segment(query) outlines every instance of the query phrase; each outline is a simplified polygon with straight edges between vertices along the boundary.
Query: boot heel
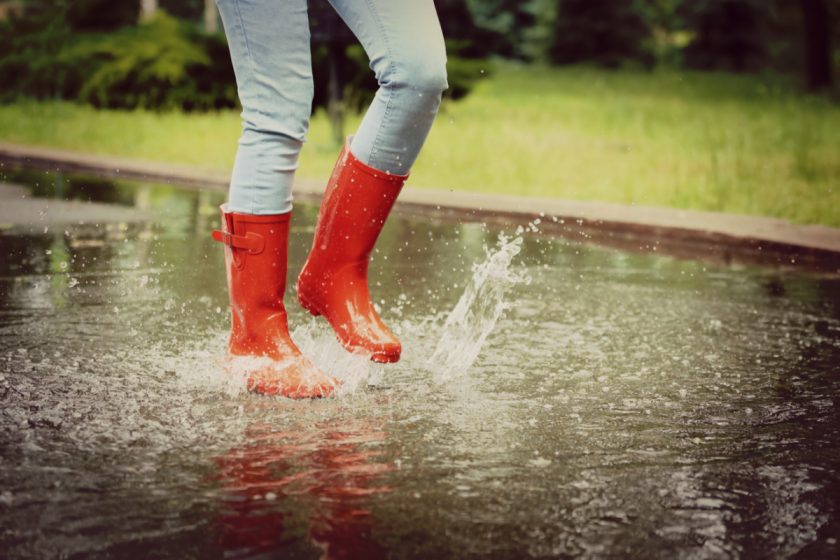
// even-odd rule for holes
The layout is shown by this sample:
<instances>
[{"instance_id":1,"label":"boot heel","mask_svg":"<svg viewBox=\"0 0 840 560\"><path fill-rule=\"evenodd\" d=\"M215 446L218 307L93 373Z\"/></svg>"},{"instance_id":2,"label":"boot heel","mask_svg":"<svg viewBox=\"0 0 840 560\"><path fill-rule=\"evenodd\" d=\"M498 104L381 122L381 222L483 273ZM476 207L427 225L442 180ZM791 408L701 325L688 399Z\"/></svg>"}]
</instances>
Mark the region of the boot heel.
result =
<instances>
[{"instance_id":1,"label":"boot heel","mask_svg":"<svg viewBox=\"0 0 840 560\"><path fill-rule=\"evenodd\" d=\"M301 306L308 312L313 316L317 317L322 315L319 310L312 304L304 298L298 294L298 300Z\"/></svg>"}]
</instances>

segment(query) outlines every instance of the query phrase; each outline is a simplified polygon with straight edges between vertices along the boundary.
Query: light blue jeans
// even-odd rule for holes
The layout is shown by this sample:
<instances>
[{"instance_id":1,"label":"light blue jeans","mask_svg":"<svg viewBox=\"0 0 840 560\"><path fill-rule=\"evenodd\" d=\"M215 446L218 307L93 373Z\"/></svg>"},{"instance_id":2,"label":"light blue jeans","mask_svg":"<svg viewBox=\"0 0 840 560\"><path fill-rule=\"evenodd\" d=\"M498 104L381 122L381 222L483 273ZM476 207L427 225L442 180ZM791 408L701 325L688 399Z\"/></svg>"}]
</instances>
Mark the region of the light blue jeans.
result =
<instances>
[{"instance_id":1,"label":"light blue jeans","mask_svg":"<svg viewBox=\"0 0 840 560\"><path fill-rule=\"evenodd\" d=\"M234 67L242 111L243 127L231 180L228 206L231 211L254 214L288 213L292 206L292 185L300 151L308 129L314 88L312 75L307 0L217 0ZM433 0L330 0L331 4L362 44L380 86L349 147L355 157L374 168L394 174L407 174L417 157L430 129L440 103L442 91L447 88L445 46Z\"/></svg>"}]
</instances>

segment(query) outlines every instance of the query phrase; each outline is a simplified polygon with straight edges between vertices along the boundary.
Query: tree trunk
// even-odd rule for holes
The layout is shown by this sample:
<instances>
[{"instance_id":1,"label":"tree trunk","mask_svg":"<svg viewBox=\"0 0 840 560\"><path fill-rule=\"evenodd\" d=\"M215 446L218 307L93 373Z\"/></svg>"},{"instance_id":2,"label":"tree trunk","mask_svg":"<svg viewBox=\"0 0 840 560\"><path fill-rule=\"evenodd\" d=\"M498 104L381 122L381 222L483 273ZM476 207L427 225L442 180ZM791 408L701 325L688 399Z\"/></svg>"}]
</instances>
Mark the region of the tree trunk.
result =
<instances>
[{"instance_id":1,"label":"tree trunk","mask_svg":"<svg viewBox=\"0 0 840 560\"><path fill-rule=\"evenodd\" d=\"M215 33L219 31L217 6L216 8L215 0L204 0L204 28L207 33Z\"/></svg>"},{"instance_id":2,"label":"tree trunk","mask_svg":"<svg viewBox=\"0 0 840 560\"><path fill-rule=\"evenodd\" d=\"M805 43L805 58L808 86L811 90L816 91L830 88L833 83L832 57L829 12L825 0L801 0L801 7L803 18L803 27Z\"/></svg>"},{"instance_id":3,"label":"tree trunk","mask_svg":"<svg viewBox=\"0 0 840 560\"><path fill-rule=\"evenodd\" d=\"M140 21L142 22L147 21L153 17L158 8L158 0L140 0Z\"/></svg>"}]
</instances>

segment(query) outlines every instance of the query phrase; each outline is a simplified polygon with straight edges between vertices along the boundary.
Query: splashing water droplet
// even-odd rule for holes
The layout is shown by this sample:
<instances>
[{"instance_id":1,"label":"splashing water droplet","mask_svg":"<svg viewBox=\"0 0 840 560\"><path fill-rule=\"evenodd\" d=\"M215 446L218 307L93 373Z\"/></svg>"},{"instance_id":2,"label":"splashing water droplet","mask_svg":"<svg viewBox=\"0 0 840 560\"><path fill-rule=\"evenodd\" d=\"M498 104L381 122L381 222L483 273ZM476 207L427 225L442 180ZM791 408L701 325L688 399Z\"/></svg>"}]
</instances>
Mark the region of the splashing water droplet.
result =
<instances>
[{"instance_id":1,"label":"splashing water droplet","mask_svg":"<svg viewBox=\"0 0 840 560\"><path fill-rule=\"evenodd\" d=\"M475 362L487 337L493 330L498 320L506 308L505 295L514 285L527 282L528 278L510 269L513 258L520 252L523 241L521 235L511 240L500 233L496 251L486 249L487 257L484 262L474 267L473 274L457 304L447 318L435 350L428 363L429 367L438 381L443 382L465 373Z\"/></svg>"}]
</instances>

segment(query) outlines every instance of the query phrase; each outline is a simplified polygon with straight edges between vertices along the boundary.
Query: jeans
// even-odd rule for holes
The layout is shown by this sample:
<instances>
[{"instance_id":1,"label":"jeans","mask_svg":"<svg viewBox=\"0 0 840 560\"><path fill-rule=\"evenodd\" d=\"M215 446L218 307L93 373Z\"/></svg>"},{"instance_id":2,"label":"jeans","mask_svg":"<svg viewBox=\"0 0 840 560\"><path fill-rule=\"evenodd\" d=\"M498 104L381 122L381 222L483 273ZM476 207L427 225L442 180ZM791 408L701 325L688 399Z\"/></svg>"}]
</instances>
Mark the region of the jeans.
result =
<instances>
[{"instance_id":1,"label":"jeans","mask_svg":"<svg viewBox=\"0 0 840 560\"><path fill-rule=\"evenodd\" d=\"M292 185L300 151L308 129L314 88L312 75L307 0L217 0L233 63L242 110L243 127L231 179L228 209L234 212L256 214L287 213L292 207ZM349 147L353 155L364 163L385 172L402 175L409 172L428 134L440 103L442 91L447 88L445 46L433 0L330 0L331 4L362 44L380 86Z\"/></svg>"}]
</instances>

